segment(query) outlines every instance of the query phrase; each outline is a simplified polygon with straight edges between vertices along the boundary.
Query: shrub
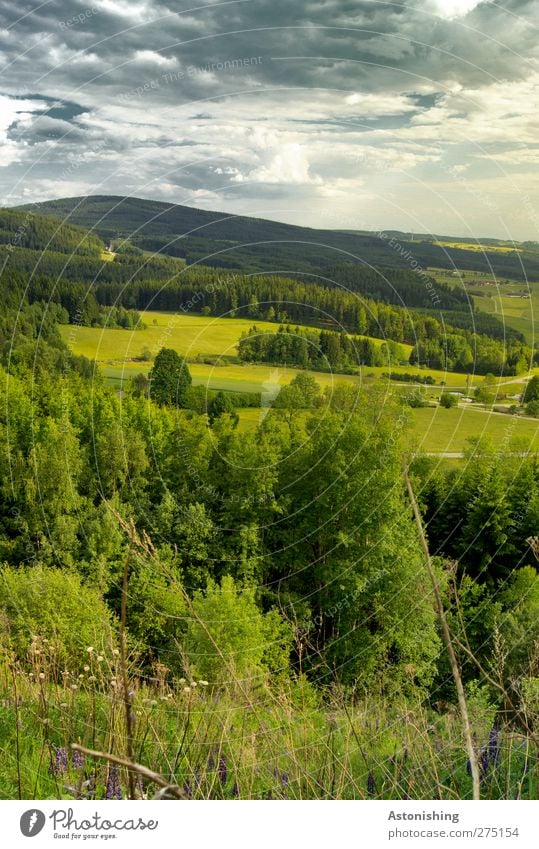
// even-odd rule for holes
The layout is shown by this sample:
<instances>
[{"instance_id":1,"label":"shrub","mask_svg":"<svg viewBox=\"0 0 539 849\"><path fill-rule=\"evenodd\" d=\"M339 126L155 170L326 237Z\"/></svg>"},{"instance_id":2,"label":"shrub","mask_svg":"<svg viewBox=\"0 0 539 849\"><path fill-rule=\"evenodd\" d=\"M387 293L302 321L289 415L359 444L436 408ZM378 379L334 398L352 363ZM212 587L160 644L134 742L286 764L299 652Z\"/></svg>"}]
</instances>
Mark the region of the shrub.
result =
<instances>
[{"instance_id":1,"label":"shrub","mask_svg":"<svg viewBox=\"0 0 539 849\"><path fill-rule=\"evenodd\" d=\"M441 406L447 409L455 407L458 405L458 396L451 393L443 392L440 398L440 406Z\"/></svg>"},{"instance_id":2,"label":"shrub","mask_svg":"<svg viewBox=\"0 0 539 849\"><path fill-rule=\"evenodd\" d=\"M196 593L193 602L194 615L188 625L185 650L193 672L214 683L225 682L235 676L241 679L259 676L265 672L282 672L287 666L292 643L292 630L275 610L264 615L256 605L254 588L240 589L231 576L224 576L220 585L209 582L205 593Z\"/></svg>"},{"instance_id":3,"label":"shrub","mask_svg":"<svg viewBox=\"0 0 539 849\"><path fill-rule=\"evenodd\" d=\"M52 673L56 674L65 667L69 669L77 668L87 660L87 647L92 646L98 651L110 650L114 643L115 629L112 617L99 593L94 589L84 585L76 573L37 565L29 568L3 567L0 576L2 588L0 604L0 634L6 643L20 659L26 659L34 637L48 640L51 647Z\"/></svg>"}]
</instances>

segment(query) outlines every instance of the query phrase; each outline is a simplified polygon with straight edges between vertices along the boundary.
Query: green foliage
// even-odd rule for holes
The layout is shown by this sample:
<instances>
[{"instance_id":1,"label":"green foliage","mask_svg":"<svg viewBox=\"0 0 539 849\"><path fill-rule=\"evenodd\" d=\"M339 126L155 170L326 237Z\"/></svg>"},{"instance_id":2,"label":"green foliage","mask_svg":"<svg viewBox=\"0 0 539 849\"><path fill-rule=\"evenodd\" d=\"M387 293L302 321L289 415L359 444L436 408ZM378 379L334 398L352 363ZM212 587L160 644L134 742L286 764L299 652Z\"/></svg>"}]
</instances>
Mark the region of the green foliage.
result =
<instances>
[{"instance_id":1,"label":"green foliage","mask_svg":"<svg viewBox=\"0 0 539 849\"><path fill-rule=\"evenodd\" d=\"M458 396L453 393L443 392L440 398L440 405L445 408L448 409L458 406Z\"/></svg>"},{"instance_id":2,"label":"green foliage","mask_svg":"<svg viewBox=\"0 0 539 849\"><path fill-rule=\"evenodd\" d=\"M499 598L502 609L499 619L500 633L504 642L504 647L506 654L506 675L514 681L521 677L538 675L539 669L537 657L537 647L539 639L539 577L536 570L530 565L514 571L507 585L502 591Z\"/></svg>"},{"instance_id":3,"label":"green foliage","mask_svg":"<svg viewBox=\"0 0 539 849\"><path fill-rule=\"evenodd\" d=\"M218 392L210 401L208 405L208 414L210 423L212 426L216 419L223 415L227 415L230 416L235 426L237 426L239 419L233 400L226 394L222 392Z\"/></svg>"},{"instance_id":4,"label":"green foliage","mask_svg":"<svg viewBox=\"0 0 539 849\"><path fill-rule=\"evenodd\" d=\"M46 568L37 564L32 567L15 569L8 566L3 566L0 576L2 587L0 602L2 639L21 661L30 659L32 643L38 638L49 642L48 666L53 675L58 676L63 669L78 670L88 659L88 646L109 655L115 644L115 626L111 615L98 591L83 584L77 572Z\"/></svg>"},{"instance_id":5,"label":"green foliage","mask_svg":"<svg viewBox=\"0 0 539 849\"><path fill-rule=\"evenodd\" d=\"M271 672L278 673L288 670L288 659L292 646L292 631L275 610L263 615L256 603L254 589L238 587L231 576L224 576L219 584L209 582L205 592L196 592L192 604L192 612L186 635L185 650L193 671L213 683L225 683L235 679L242 680L254 678Z\"/></svg>"},{"instance_id":6,"label":"green foliage","mask_svg":"<svg viewBox=\"0 0 539 849\"><path fill-rule=\"evenodd\" d=\"M188 391L192 381L188 366L184 358L172 349L162 348L157 355L149 377L150 383L150 396L160 405L173 405L179 407L186 407L188 402Z\"/></svg>"},{"instance_id":7,"label":"green foliage","mask_svg":"<svg viewBox=\"0 0 539 849\"><path fill-rule=\"evenodd\" d=\"M523 403L526 404L539 400L539 375L534 375L527 384L523 396Z\"/></svg>"},{"instance_id":8,"label":"green foliage","mask_svg":"<svg viewBox=\"0 0 539 849\"><path fill-rule=\"evenodd\" d=\"M412 408L421 408L426 407L428 403L427 398L425 394L422 390L418 388L411 391L403 395L403 399L406 404Z\"/></svg>"}]
</instances>

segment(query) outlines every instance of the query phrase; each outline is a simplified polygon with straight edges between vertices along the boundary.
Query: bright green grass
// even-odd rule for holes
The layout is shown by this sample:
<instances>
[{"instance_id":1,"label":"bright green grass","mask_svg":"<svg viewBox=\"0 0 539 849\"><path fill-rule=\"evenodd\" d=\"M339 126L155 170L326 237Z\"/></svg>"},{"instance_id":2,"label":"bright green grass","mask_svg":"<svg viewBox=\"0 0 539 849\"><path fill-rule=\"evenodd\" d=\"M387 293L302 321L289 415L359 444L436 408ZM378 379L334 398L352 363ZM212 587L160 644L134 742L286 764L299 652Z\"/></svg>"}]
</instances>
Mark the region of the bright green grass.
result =
<instances>
[{"instance_id":1,"label":"bright green grass","mask_svg":"<svg viewBox=\"0 0 539 849\"><path fill-rule=\"evenodd\" d=\"M192 376L194 385L204 385L211 389L240 392L263 392L266 383L272 385L276 383L283 385L288 384L300 370L275 366L241 364L224 366L215 366L202 363L189 363L189 369ZM102 365L100 369L102 374L114 385L119 386L126 380L139 373L147 374L151 368L151 364L139 362L129 362L119 365ZM350 375L330 374L315 372L314 376L321 387L331 386L340 383L357 383L360 378Z\"/></svg>"},{"instance_id":2,"label":"bright green grass","mask_svg":"<svg viewBox=\"0 0 539 849\"><path fill-rule=\"evenodd\" d=\"M500 414L490 414L471 409L460 408L447 410L440 407L411 410L411 427L408 433L408 441L411 448L418 451L437 454L454 453L462 452L467 446L467 439L474 437L489 437L498 447L505 446L510 450L512 441L518 440L519 444L514 450L539 450L539 423L532 420ZM260 420L260 409L243 409L238 411L240 416L239 429L244 432L255 430Z\"/></svg>"},{"instance_id":3,"label":"bright green grass","mask_svg":"<svg viewBox=\"0 0 539 849\"><path fill-rule=\"evenodd\" d=\"M136 359L146 347L155 355L163 347L169 347L190 359L200 355L237 355L236 346L242 334L255 324L261 331L277 332L278 324L248 319L216 318L212 317L148 311L142 314L142 320L147 325L145 329L131 331L120 329L63 326L61 331L74 353L102 362ZM402 345L407 357L412 346ZM383 345L383 340L373 339L374 344Z\"/></svg>"},{"instance_id":4,"label":"bright green grass","mask_svg":"<svg viewBox=\"0 0 539 849\"><path fill-rule=\"evenodd\" d=\"M514 439L522 439L525 444L522 450L539 450L539 421L535 421L502 414L495 414L464 408L445 409L440 407L432 408L413 409L413 425L410 437L411 444L419 450L426 452L441 453L462 452L466 446L466 440L471 437L489 436L498 447L506 445L509 450L510 442Z\"/></svg>"},{"instance_id":5,"label":"bright green grass","mask_svg":"<svg viewBox=\"0 0 539 849\"><path fill-rule=\"evenodd\" d=\"M255 323L249 319L228 319L158 312L145 312L142 318L148 327L142 330L107 329L72 326L62 326L61 331L73 352L99 362L105 375L117 384L122 376L127 378L134 373L147 372L151 366L137 359L146 347L155 354L161 347L170 347L192 360L198 356L235 355L238 339ZM210 367L194 363L189 367L199 383L205 382L211 374L210 387L242 390L238 383L246 383L242 391L258 391L259 386L267 380L274 367L246 366ZM391 364L380 367L364 367L362 377L367 380L379 377L390 370L394 373L412 373L423 376L429 374L438 382L454 388L466 389L466 375L431 369L422 369L409 365L400 366ZM357 379L349 376L320 374L319 382L324 386L338 379L344 381ZM260 321L255 324L262 330L276 332L277 324ZM279 368L285 382L296 374L298 370ZM483 377L473 377L472 386L481 384ZM408 356L411 346L402 345ZM383 340L372 340L381 346Z\"/></svg>"},{"instance_id":6,"label":"bright green grass","mask_svg":"<svg viewBox=\"0 0 539 849\"><path fill-rule=\"evenodd\" d=\"M215 366L202 363L190 363L189 368L195 385L202 384L212 389L242 392L260 392L264 390L264 384L277 382L283 385L290 382L299 370L277 366L238 364L223 366ZM115 386L119 386L126 380L138 373L147 374L151 367L150 363L139 362L111 363L100 364L101 373ZM362 376L335 374L317 372L313 373L321 387L331 386L340 383L357 383L361 381L368 385L378 379L384 379L382 374L388 370L382 367L374 368L368 367L363 369ZM409 367L392 367L392 372L403 373L431 374L437 380L445 380L448 387L464 389L465 376L457 374L448 374L434 370L423 371ZM411 388L413 384L401 384L397 381L388 381L388 385L396 390L402 391ZM426 387L428 394L439 395L443 387Z\"/></svg>"},{"instance_id":7,"label":"bright green grass","mask_svg":"<svg viewBox=\"0 0 539 849\"><path fill-rule=\"evenodd\" d=\"M509 297L510 292L517 295L526 291L526 284L510 284L500 287L499 293L493 288L493 292L474 294L476 304L483 311L494 315L511 327L523 333L528 343L532 344L537 340L535 328L536 321L539 314L539 287L535 284L531 284L529 292L530 297Z\"/></svg>"}]
</instances>

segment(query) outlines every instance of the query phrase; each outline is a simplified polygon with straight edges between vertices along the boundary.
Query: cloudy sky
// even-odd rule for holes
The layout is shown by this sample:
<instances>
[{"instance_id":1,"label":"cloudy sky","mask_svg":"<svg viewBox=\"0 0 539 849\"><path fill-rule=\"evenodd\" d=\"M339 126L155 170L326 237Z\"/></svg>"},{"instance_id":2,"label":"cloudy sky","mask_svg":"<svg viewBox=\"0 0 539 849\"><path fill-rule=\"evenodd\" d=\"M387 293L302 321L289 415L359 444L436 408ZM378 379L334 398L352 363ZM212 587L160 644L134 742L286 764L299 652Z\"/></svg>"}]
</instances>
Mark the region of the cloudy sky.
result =
<instances>
[{"instance_id":1,"label":"cloudy sky","mask_svg":"<svg viewBox=\"0 0 539 849\"><path fill-rule=\"evenodd\" d=\"M327 228L368 229L382 228L520 239L539 239L539 0L506 0L500 3L469 0L226 0L220 3L188 0L95 0L90 2L0 0L0 203L5 205L82 194L126 194Z\"/></svg>"}]
</instances>

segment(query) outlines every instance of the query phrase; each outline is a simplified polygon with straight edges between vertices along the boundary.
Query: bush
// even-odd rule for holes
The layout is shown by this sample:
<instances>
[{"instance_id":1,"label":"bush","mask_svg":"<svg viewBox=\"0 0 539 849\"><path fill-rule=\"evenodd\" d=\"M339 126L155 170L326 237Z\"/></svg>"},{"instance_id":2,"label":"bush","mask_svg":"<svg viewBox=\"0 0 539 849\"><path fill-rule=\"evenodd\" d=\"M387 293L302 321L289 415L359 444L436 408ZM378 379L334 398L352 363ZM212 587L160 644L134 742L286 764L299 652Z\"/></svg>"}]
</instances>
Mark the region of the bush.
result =
<instances>
[{"instance_id":1,"label":"bush","mask_svg":"<svg viewBox=\"0 0 539 849\"><path fill-rule=\"evenodd\" d=\"M527 416L539 417L539 400L533 400L526 404L525 411Z\"/></svg>"},{"instance_id":2,"label":"bush","mask_svg":"<svg viewBox=\"0 0 539 849\"><path fill-rule=\"evenodd\" d=\"M455 394L444 392L440 398L440 406L445 407L443 408L449 409L458 406L458 398Z\"/></svg>"},{"instance_id":3,"label":"bush","mask_svg":"<svg viewBox=\"0 0 539 849\"><path fill-rule=\"evenodd\" d=\"M231 576L224 576L220 585L210 581L205 592L196 593L193 602L194 616L188 625L185 649L193 673L215 683L223 683L236 676L240 679L259 676L267 672L277 673L287 671L292 642L292 629L275 610L264 615L256 605L254 589L239 589Z\"/></svg>"},{"instance_id":4,"label":"bush","mask_svg":"<svg viewBox=\"0 0 539 849\"><path fill-rule=\"evenodd\" d=\"M3 567L0 576L2 588L0 603L0 633L4 642L13 650L20 660L26 659L35 636L50 643L51 671L55 675L65 668L72 670L81 666L87 659L87 647L92 646L98 651L110 651L114 644L115 629L112 617L99 593L94 589L84 585L76 573L37 565L27 568Z\"/></svg>"},{"instance_id":5,"label":"bush","mask_svg":"<svg viewBox=\"0 0 539 849\"><path fill-rule=\"evenodd\" d=\"M413 408L422 408L427 406L427 400L425 396L421 390L417 389L409 393L404 396L404 400L407 405Z\"/></svg>"}]
</instances>

